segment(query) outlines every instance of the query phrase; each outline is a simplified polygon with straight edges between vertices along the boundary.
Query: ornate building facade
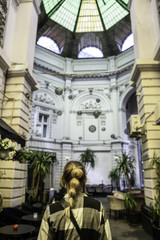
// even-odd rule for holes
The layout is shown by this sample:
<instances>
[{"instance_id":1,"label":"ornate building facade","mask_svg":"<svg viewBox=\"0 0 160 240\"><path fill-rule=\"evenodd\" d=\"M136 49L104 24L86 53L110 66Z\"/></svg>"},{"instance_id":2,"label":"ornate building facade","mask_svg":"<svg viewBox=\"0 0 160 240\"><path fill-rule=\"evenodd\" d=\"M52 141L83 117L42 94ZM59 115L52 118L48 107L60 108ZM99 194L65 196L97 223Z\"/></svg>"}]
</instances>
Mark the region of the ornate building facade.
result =
<instances>
[{"instance_id":1,"label":"ornate building facade","mask_svg":"<svg viewBox=\"0 0 160 240\"><path fill-rule=\"evenodd\" d=\"M38 149L56 153L56 160L53 164L52 175L46 187L54 187L57 191L59 187L59 178L64 165L69 160L78 160L81 153L87 148L93 149L97 157L97 164L95 170L89 172L88 181L94 184L109 183L108 173L115 165L115 156L125 151L136 158L136 183L139 187L141 183L139 173L139 153L136 141L126 135L127 121L130 115L139 113L140 123L137 127L140 133L141 156L143 164L145 201L148 206L156 194L155 187L157 179L156 171L150 168L150 161L153 157L153 152L160 154L160 131L159 120L154 118L158 114L155 109L159 109L160 93L160 34L159 1L151 0L140 1L136 0L129 1L130 16L134 38L134 48L118 54L108 56L110 43L106 49L105 58L101 59L76 59L68 55L70 48L65 48L64 55L60 56L38 46L35 47L41 0L15 0L7 1L3 0L0 4L1 19L0 28L0 117L18 133L26 139L26 146L32 149Z\"/></svg>"}]
</instances>

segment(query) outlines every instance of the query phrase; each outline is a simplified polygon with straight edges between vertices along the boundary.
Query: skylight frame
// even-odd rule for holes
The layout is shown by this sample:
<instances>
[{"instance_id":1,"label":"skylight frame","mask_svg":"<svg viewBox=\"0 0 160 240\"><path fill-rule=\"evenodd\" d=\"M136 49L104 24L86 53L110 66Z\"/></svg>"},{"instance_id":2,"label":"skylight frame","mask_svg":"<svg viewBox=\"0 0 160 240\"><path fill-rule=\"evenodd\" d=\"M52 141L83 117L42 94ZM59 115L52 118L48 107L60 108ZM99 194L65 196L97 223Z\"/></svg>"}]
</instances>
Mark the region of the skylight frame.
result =
<instances>
[{"instance_id":1,"label":"skylight frame","mask_svg":"<svg viewBox=\"0 0 160 240\"><path fill-rule=\"evenodd\" d=\"M127 5L129 1L130 0L90 0L81 0L47 0L43 0L44 7L46 12L50 18L51 19L61 25L67 29L72 32L96 32L100 31L107 30L117 23L122 19L129 14L129 9L127 9ZM83 17L78 17L77 19L77 15L83 11L79 8L84 6L84 1L89 4L94 3L96 7L99 14L99 16L98 17L95 13L91 15ZM87 11L91 14L92 11Z\"/></svg>"}]
</instances>

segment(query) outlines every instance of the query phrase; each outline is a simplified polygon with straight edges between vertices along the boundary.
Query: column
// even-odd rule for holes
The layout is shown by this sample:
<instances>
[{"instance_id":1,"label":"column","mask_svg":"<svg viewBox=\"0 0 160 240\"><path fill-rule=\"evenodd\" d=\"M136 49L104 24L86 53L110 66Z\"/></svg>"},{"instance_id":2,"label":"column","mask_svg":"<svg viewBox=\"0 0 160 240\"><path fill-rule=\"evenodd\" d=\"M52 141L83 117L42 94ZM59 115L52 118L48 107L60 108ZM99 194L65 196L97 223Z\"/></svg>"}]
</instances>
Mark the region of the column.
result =
<instances>
[{"instance_id":1,"label":"column","mask_svg":"<svg viewBox=\"0 0 160 240\"><path fill-rule=\"evenodd\" d=\"M70 115L70 103L71 99L70 101L69 97L71 94L71 78L67 77L66 78L65 92L64 95L64 133L63 138L66 139L70 139L70 120L71 122Z\"/></svg>"},{"instance_id":2,"label":"column","mask_svg":"<svg viewBox=\"0 0 160 240\"><path fill-rule=\"evenodd\" d=\"M137 92L138 113L140 116L144 134L141 138L142 152L142 156L144 172L144 179L145 201L148 207L156 194L155 186L156 184L157 176L154 169L151 169L150 165L150 161L153 157L153 153L156 152L159 156L160 152L160 126L155 124L154 113L155 107L159 100L160 102L160 66L159 62L154 59L157 42L155 30L154 25L157 20L153 14L153 1L148 0L142 1L136 0L132 0L130 7L131 13L132 31L133 31L135 46L134 44L135 54L135 63L132 71L131 78L131 85L135 87Z\"/></svg>"},{"instance_id":3,"label":"column","mask_svg":"<svg viewBox=\"0 0 160 240\"><path fill-rule=\"evenodd\" d=\"M11 63L10 67L9 67L5 82L5 89L3 98L2 111L2 118L21 135L25 137L28 141L29 137L29 132L31 115L32 99L32 92L38 89L36 80L32 72L33 68L35 43L38 19L38 16L40 12L39 7L42 0L24 0L18 1L14 0L9 2L9 11L6 26L6 32L5 37L4 50L7 54Z\"/></svg>"}]
</instances>

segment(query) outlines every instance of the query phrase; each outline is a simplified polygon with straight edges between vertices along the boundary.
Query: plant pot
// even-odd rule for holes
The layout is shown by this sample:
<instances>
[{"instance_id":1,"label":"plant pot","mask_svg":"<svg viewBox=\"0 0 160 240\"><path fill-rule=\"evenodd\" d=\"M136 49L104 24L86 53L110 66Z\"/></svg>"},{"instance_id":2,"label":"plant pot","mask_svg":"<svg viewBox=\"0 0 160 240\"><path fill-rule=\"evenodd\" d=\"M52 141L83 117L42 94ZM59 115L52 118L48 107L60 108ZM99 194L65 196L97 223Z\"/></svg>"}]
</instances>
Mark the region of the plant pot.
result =
<instances>
[{"instance_id":1,"label":"plant pot","mask_svg":"<svg viewBox=\"0 0 160 240\"><path fill-rule=\"evenodd\" d=\"M128 221L130 225L134 225L134 226L142 224L141 223L141 213L139 212L134 212L132 213L127 213L127 221Z\"/></svg>"},{"instance_id":2,"label":"plant pot","mask_svg":"<svg viewBox=\"0 0 160 240\"><path fill-rule=\"evenodd\" d=\"M9 155L9 150L0 150L0 159L2 160L6 159Z\"/></svg>"},{"instance_id":3,"label":"plant pot","mask_svg":"<svg viewBox=\"0 0 160 240\"><path fill-rule=\"evenodd\" d=\"M153 224L153 236L154 240L159 240L160 238L160 228L156 226Z\"/></svg>"}]
</instances>

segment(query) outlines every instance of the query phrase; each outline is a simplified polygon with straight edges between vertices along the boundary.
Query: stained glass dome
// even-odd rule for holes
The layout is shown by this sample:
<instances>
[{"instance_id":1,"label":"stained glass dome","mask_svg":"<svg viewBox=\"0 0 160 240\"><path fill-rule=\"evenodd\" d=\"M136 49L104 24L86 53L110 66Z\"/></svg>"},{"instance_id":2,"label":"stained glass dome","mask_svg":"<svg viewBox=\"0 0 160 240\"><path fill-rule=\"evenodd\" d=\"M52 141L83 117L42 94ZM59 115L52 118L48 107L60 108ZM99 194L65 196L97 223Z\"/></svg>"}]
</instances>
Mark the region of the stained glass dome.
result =
<instances>
[{"instance_id":1,"label":"stained glass dome","mask_svg":"<svg viewBox=\"0 0 160 240\"><path fill-rule=\"evenodd\" d=\"M41 37L45 37L49 38L54 41L60 51L58 52L62 57L66 57L76 59L78 58L79 54L83 49L91 47L99 49L103 53L102 57L107 58L107 57L119 54L121 52L123 43L126 38L132 33L131 27L129 5L129 0L43 0L41 3L41 12L39 16L37 35L37 42Z\"/></svg>"},{"instance_id":2,"label":"stained glass dome","mask_svg":"<svg viewBox=\"0 0 160 240\"><path fill-rule=\"evenodd\" d=\"M58 23L72 32L97 32L107 30L110 28L122 19L129 14L129 10L127 6L129 0L43 0L45 10L49 18Z\"/></svg>"}]
</instances>

